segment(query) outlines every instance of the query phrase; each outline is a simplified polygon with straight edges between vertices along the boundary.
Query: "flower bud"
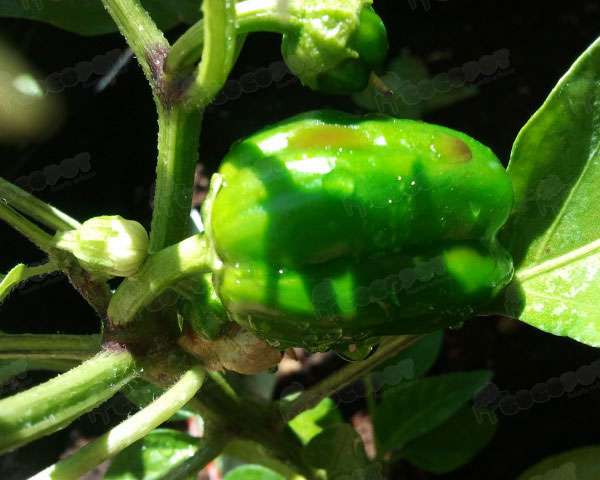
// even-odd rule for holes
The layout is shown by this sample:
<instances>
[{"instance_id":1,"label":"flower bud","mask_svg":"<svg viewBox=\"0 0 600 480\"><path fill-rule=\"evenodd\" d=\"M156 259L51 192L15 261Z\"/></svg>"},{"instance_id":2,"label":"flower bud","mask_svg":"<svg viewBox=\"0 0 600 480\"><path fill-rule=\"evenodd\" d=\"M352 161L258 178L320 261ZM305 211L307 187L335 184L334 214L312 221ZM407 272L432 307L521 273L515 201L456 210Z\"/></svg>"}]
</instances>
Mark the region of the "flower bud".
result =
<instances>
[{"instance_id":1,"label":"flower bud","mask_svg":"<svg viewBox=\"0 0 600 480\"><path fill-rule=\"evenodd\" d=\"M78 260L83 268L93 274L104 276L129 277L136 273L144 261L148 253L148 246L149 240L147 232L141 224L135 221L127 220L119 216L100 216L87 220L78 229L59 233L55 237L55 244L57 248L71 252Z\"/></svg>"}]
</instances>

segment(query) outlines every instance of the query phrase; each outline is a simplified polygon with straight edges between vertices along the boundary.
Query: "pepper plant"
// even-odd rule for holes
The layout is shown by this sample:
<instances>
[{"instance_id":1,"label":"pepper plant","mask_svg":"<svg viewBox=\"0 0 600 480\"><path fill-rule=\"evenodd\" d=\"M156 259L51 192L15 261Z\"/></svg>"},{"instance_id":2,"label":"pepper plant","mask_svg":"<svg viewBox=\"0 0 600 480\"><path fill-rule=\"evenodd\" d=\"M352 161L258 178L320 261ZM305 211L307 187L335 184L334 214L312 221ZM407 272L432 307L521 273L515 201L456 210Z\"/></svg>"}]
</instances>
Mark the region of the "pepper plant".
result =
<instances>
[{"instance_id":1,"label":"pepper plant","mask_svg":"<svg viewBox=\"0 0 600 480\"><path fill-rule=\"evenodd\" d=\"M0 178L0 218L45 252L48 262L37 266L17 265L1 278L0 301L26 279L56 271L63 273L101 319L101 330L94 336L0 334L0 381L33 368L65 372L28 390L0 400L0 452L10 451L61 429L121 391L142 409L108 432L33 477L39 479L77 479L107 459L113 459L105 478L192 478L216 457L238 459L250 464L230 471L226 478L294 479L383 478L396 458L440 474L465 464L491 439L495 427L476 421L469 401L491 378L486 370L423 378L439 351L442 330L474 316L509 315L554 334L568 336L589 345L600 346L597 317L599 227L589 206L598 195L596 100L600 74L600 43L594 43L577 61L516 138L507 171L490 149L462 132L417 121L380 116L357 117L334 111L308 112L266 128L235 144L214 176L203 209L203 232L192 234L190 205L203 113L223 87L249 33L274 32L281 35L283 60L306 87L328 94L354 94L370 89L386 96L391 92L377 75L387 57L387 29L368 0L243 0L210 0L198 1L103 0L80 3L67 0L35 10L1 4L0 15L32 18L89 36L119 28L149 83L158 118L156 184L152 222L148 233L140 223L107 214L81 222ZM226 372L254 375L277 366L284 351L295 346L315 352L335 350L352 362L306 391L275 401L260 400L235 386ZM376 450L367 457L354 430L342 418L330 396L362 378L375 428ZM200 439L160 425L185 415L205 425ZM193 25L171 44L162 32L183 18ZM410 379L398 381L399 366L411 359ZM451 438L454 431L468 428L471 435L461 443ZM548 171L558 179L562 188L548 191ZM553 205L540 211L540 202Z\"/></svg>"}]
</instances>

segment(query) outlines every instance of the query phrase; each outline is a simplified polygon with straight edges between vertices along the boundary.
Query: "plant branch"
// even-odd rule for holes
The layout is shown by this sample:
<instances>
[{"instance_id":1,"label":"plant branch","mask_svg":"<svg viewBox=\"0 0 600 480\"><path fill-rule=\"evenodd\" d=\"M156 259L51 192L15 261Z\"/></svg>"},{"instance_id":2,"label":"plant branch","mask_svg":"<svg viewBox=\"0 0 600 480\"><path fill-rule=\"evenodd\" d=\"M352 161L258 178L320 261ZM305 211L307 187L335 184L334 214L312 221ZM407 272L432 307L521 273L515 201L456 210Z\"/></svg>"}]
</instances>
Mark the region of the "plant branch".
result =
<instances>
[{"instance_id":1,"label":"plant branch","mask_svg":"<svg viewBox=\"0 0 600 480\"><path fill-rule=\"evenodd\" d=\"M39 265L28 266L24 265L24 270L20 278L20 281L24 281L37 276L46 275L58 271L59 267L53 261L49 261ZM0 281L4 279L7 275L0 275Z\"/></svg>"},{"instance_id":2,"label":"plant branch","mask_svg":"<svg viewBox=\"0 0 600 480\"><path fill-rule=\"evenodd\" d=\"M345 386L357 380L370 371L389 358L397 354L411 345L420 337L413 334L413 336L406 336L390 337L381 343L378 350L370 357L363 361L351 363L331 375L315 386L307 390L294 400L280 402L280 407L283 419L287 422L305 410L316 406L320 401L334 393Z\"/></svg>"},{"instance_id":3,"label":"plant branch","mask_svg":"<svg viewBox=\"0 0 600 480\"><path fill-rule=\"evenodd\" d=\"M115 351L104 351L71 370L29 390L4 399L0 400L0 452L10 451L39 438L64 428L77 418L111 397L137 374L133 357L123 349Z\"/></svg>"},{"instance_id":4,"label":"plant branch","mask_svg":"<svg viewBox=\"0 0 600 480\"><path fill-rule=\"evenodd\" d=\"M202 60L198 68L194 82L189 87L185 101L187 108L205 108L214 98L224 85L231 70L236 53L236 13L235 0L204 0L202 5L204 19Z\"/></svg>"},{"instance_id":5,"label":"plant branch","mask_svg":"<svg viewBox=\"0 0 600 480\"><path fill-rule=\"evenodd\" d=\"M149 305L155 299L170 288L175 289L180 281L190 276L200 273L210 271L213 263L213 255L208 246L206 237L202 234L197 234L175 245L169 247L149 257L138 273L124 280L113 296L108 309L108 316L113 325L124 325L132 321L136 315L143 308Z\"/></svg>"},{"instance_id":6,"label":"plant branch","mask_svg":"<svg viewBox=\"0 0 600 480\"><path fill-rule=\"evenodd\" d=\"M47 263L35 266L27 266L23 264L19 264L14 267L5 275L0 275L0 304L18 284L36 276L45 275L58 270L58 266L52 261L47 262Z\"/></svg>"},{"instance_id":7,"label":"plant branch","mask_svg":"<svg viewBox=\"0 0 600 480\"><path fill-rule=\"evenodd\" d=\"M108 284L104 281L93 278L91 274L81 267L78 261L71 253L58 250L54 250L50 256L58 264L60 268L67 276L72 285L94 310L103 321L106 318L107 310L112 294Z\"/></svg>"},{"instance_id":8,"label":"plant branch","mask_svg":"<svg viewBox=\"0 0 600 480\"><path fill-rule=\"evenodd\" d=\"M79 360L85 360L97 353L100 349L101 339L99 335L64 335L60 334L54 335L12 334L0 334L0 359L21 359L25 360L44 359Z\"/></svg>"},{"instance_id":9,"label":"plant branch","mask_svg":"<svg viewBox=\"0 0 600 480\"><path fill-rule=\"evenodd\" d=\"M80 226L80 223L66 214L52 206L42 201L24 190L0 177L0 200L4 199L10 206L46 226L57 231L62 231L76 229Z\"/></svg>"},{"instance_id":10,"label":"plant branch","mask_svg":"<svg viewBox=\"0 0 600 480\"><path fill-rule=\"evenodd\" d=\"M99 464L117 454L141 438L166 421L189 401L201 387L205 377L204 370L200 367L196 367L183 374L179 381L157 399L141 410L111 430L79 450L69 457L48 468L31 479L45 479L76 480Z\"/></svg>"},{"instance_id":11,"label":"plant branch","mask_svg":"<svg viewBox=\"0 0 600 480\"><path fill-rule=\"evenodd\" d=\"M4 221L24 236L38 247L38 248L47 253L51 251L54 245L53 243L52 236L38 227L25 217L17 212L0 200L0 220Z\"/></svg>"},{"instance_id":12,"label":"plant branch","mask_svg":"<svg viewBox=\"0 0 600 480\"><path fill-rule=\"evenodd\" d=\"M198 449L194 455L171 470L159 478L159 480L187 480L191 478L196 478L196 475L207 465L222 452L227 442L227 437L220 435L218 432L212 431L198 441Z\"/></svg>"},{"instance_id":13,"label":"plant branch","mask_svg":"<svg viewBox=\"0 0 600 480\"><path fill-rule=\"evenodd\" d=\"M149 253L155 253L186 238L191 233L189 216L192 203L192 194L195 170L198 159L198 150L202 119L202 111L186 111L181 107L177 106L170 109L158 108L158 122L159 126L158 143L158 158L156 172L156 183L154 199L154 208L150 236Z\"/></svg>"},{"instance_id":14,"label":"plant branch","mask_svg":"<svg viewBox=\"0 0 600 480\"><path fill-rule=\"evenodd\" d=\"M297 28L297 22L283 9L279 6L277 0L259 1L251 0L236 3L236 21L237 25L236 32L237 36L255 32L265 32L284 33ZM170 74L192 69L201 58L204 44L204 30L205 20L201 19L189 28L173 45L167 57L165 64L165 73Z\"/></svg>"},{"instance_id":15,"label":"plant branch","mask_svg":"<svg viewBox=\"0 0 600 480\"><path fill-rule=\"evenodd\" d=\"M161 97L161 87L160 82L162 74L162 66L165 55L169 48L169 44L164 35L138 0L101 0L135 55L142 69L152 88L155 97Z\"/></svg>"}]
</instances>

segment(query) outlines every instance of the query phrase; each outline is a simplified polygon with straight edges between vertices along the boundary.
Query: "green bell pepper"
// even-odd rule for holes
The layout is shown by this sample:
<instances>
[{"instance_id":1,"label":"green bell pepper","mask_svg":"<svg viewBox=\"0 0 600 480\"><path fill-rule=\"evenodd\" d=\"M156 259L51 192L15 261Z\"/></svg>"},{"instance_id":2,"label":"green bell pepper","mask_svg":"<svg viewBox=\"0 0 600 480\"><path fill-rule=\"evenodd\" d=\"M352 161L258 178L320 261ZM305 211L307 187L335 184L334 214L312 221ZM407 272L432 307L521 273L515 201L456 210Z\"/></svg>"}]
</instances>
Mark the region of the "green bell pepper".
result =
<instances>
[{"instance_id":1,"label":"green bell pepper","mask_svg":"<svg viewBox=\"0 0 600 480\"><path fill-rule=\"evenodd\" d=\"M301 346L317 351L369 340L379 336L429 332L461 322L476 313L510 281L513 273L512 259L495 238L498 231L506 221L514 201L511 182L500 162L490 149L461 132L425 123L386 117L357 117L333 111L319 111L300 115L263 130L234 145L217 174L213 176L210 193L202 211L209 241L219 262L213 273L214 288L232 319L277 347Z\"/></svg>"}]
</instances>

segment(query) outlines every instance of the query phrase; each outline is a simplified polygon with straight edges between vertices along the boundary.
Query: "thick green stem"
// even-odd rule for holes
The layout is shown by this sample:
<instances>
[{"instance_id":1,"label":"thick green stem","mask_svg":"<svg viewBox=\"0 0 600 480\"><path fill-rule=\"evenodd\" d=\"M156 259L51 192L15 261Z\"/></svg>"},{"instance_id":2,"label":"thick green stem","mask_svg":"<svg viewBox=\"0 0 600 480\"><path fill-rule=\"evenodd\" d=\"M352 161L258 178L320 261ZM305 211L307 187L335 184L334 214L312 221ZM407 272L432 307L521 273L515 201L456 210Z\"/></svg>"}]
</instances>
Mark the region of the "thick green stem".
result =
<instances>
[{"instance_id":1,"label":"thick green stem","mask_svg":"<svg viewBox=\"0 0 600 480\"><path fill-rule=\"evenodd\" d=\"M108 316L113 325L123 325L132 321L138 312L170 288L175 289L180 281L188 277L199 273L211 271L214 264L213 254L208 245L206 237L202 234L197 234L177 244L173 245L150 256L137 274L124 280L113 296L108 309Z\"/></svg>"},{"instance_id":2,"label":"thick green stem","mask_svg":"<svg viewBox=\"0 0 600 480\"><path fill-rule=\"evenodd\" d=\"M75 368L44 383L19 394L0 400L0 452L10 451L43 436L50 434L65 427L77 418L111 397L137 374L133 357L125 350L102 352Z\"/></svg>"},{"instance_id":3,"label":"thick green stem","mask_svg":"<svg viewBox=\"0 0 600 480\"><path fill-rule=\"evenodd\" d=\"M29 220L8 206L0 200L0 220L4 221L24 236L42 250L47 253L51 251L53 247L53 243L52 236L38 227Z\"/></svg>"},{"instance_id":4,"label":"thick green stem","mask_svg":"<svg viewBox=\"0 0 600 480\"><path fill-rule=\"evenodd\" d=\"M159 121L158 148L158 156L153 216L150 237L150 253L154 253L178 242L189 236L190 232L189 218L192 200L193 185L195 170L198 159L198 149L202 118L202 112L198 110L194 111L187 111L180 107L175 107L169 110L159 107L158 112Z\"/></svg>"},{"instance_id":5,"label":"thick green stem","mask_svg":"<svg viewBox=\"0 0 600 480\"><path fill-rule=\"evenodd\" d=\"M101 339L99 335L64 335L60 334L54 335L10 334L0 334L0 359L21 359L25 360L44 359L85 360L97 353L100 349Z\"/></svg>"},{"instance_id":6,"label":"thick green stem","mask_svg":"<svg viewBox=\"0 0 600 480\"><path fill-rule=\"evenodd\" d=\"M261 1L247 0L236 4L237 35L241 35L256 32L266 32L283 33L297 28L297 22L284 10L278 4L276 0ZM201 58L204 44L204 30L205 20L201 19L187 30L173 45L167 57L164 70L169 74L183 71L193 68Z\"/></svg>"},{"instance_id":7,"label":"thick green stem","mask_svg":"<svg viewBox=\"0 0 600 480\"><path fill-rule=\"evenodd\" d=\"M142 6L139 0L102 0L104 5L120 30L136 57L157 98L161 96L161 87L160 83L162 72L162 66L165 55L169 48L169 44L163 33L156 25L148 13Z\"/></svg>"},{"instance_id":8,"label":"thick green stem","mask_svg":"<svg viewBox=\"0 0 600 480\"><path fill-rule=\"evenodd\" d=\"M0 177L0 200L3 199L11 206L23 214L28 216L46 226L57 231L76 229L80 226L79 222L52 206L44 202L22 189Z\"/></svg>"},{"instance_id":9,"label":"thick green stem","mask_svg":"<svg viewBox=\"0 0 600 480\"><path fill-rule=\"evenodd\" d=\"M215 458L221 453L224 447L227 442L226 437L220 435L216 432L211 432L206 436L198 441L198 449L194 455L184 462L178 465L163 476L159 477L163 480L187 480L191 478L195 478L198 473Z\"/></svg>"},{"instance_id":10,"label":"thick green stem","mask_svg":"<svg viewBox=\"0 0 600 480\"><path fill-rule=\"evenodd\" d=\"M224 85L231 70L236 54L236 23L235 0L203 0L202 7L205 21L203 38L204 42L202 53L202 60L198 68L193 82L186 93L185 108L205 108L214 98Z\"/></svg>"},{"instance_id":11,"label":"thick green stem","mask_svg":"<svg viewBox=\"0 0 600 480\"><path fill-rule=\"evenodd\" d=\"M200 367L195 367L184 374L178 382L162 395L146 407L94 441L79 450L69 457L48 468L31 479L39 479L76 480L99 464L117 454L139 439L143 437L170 418L192 398L201 387L205 377L204 370Z\"/></svg>"},{"instance_id":12,"label":"thick green stem","mask_svg":"<svg viewBox=\"0 0 600 480\"><path fill-rule=\"evenodd\" d=\"M331 375L315 386L307 390L294 400L290 401L282 401L280 405L281 409L281 413L284 421L288 421L292 419L303 411L317 405L320 401L334 393L345 386L357 380L389 358L397 354L411 345L420 337L418 336L401 336L397 337L391 337L382 342L377 352L367 359L363 361L351 363Z\"/></svg>"}]
</instances>

